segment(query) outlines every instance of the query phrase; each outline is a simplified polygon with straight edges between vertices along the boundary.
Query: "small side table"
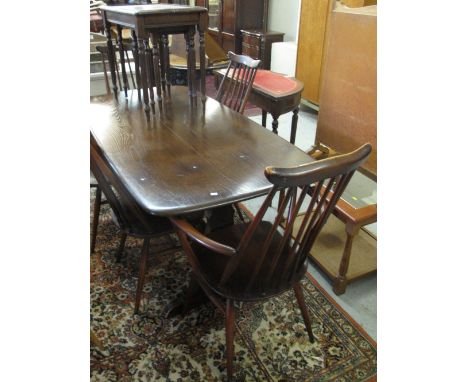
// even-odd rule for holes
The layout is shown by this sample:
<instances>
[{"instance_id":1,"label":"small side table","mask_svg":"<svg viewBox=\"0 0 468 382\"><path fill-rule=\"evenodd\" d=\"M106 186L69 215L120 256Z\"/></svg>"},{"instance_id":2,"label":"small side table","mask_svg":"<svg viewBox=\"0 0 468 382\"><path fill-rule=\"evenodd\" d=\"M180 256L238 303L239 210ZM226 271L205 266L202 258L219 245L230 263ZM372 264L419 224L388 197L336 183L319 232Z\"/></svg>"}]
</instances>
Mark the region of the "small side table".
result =
<instances>
[{"instance_id":1,"label":"small side table","mask_svg":"<svg viewBox=\"0 0 468 382\"><path fill-rule=\"evenodd\" d=\"M149 115L150 103L154 114L155 106L153 86L156 85L157 93L157 100L161 101L162 90L170 92L170 85L168 81L169 69L169 57L168 34L184 34L186 42L189 91L190 97L196 97L194 35L198 30L200 41L200 61L201 82L200 87L203 101L205 97L205 34L208 24L208 16L207 9L203 7L163 4L150 4L148 5L120 6L106 6L101 8L107 36L108 51L113 51L111 32L111 24L117 25L118 44L122 67L124 63L124 54L122 38L122 28L131 28L134 45L133 55L135 60L137 87L142 90L145 110ZM114 93L117 97L117 91L114 55L110 54L110 65ZM128 83L126 75L123 75L124 90L127 96ZM152 49L150 48L149 41L151 41ZM139 99L141 99L140 92L138 92Z\"/></svg>"},{"instance_id":2,"label":"small side table","mask_svg":"<svg viewBox=\"0 0 468 382\"><path fill-rule=\"evenodd\" d=\"M268 70L270 69L271 61L271 47L274 42L283 42L284 33L272 31L254 30L241 30L242 36L242 54L247 55L255 59L260 59L262 62L262 68Z\"/></svg>"},{"instance_id":3,"label":"small side table","mask_svg":"<svg viewBox=\"0 0 468 382\"><path fill-rule=\"evenodd\" d=\"M301 99L301 94L304 86L302 82L292 77L288 77L281 74L265 70L258 70L249 96L248 101L262 109L262 126L266 128L266 123L267 113L271 113L273 117L272 128L273 133L278 134L278 120L279 116L288 112L293 111L290 141L294 145L296 135L299 107ZM215 78L215 85L218 86L219 81L224 76L226 69L214 70Z\"/></svg>"}]
</instances>

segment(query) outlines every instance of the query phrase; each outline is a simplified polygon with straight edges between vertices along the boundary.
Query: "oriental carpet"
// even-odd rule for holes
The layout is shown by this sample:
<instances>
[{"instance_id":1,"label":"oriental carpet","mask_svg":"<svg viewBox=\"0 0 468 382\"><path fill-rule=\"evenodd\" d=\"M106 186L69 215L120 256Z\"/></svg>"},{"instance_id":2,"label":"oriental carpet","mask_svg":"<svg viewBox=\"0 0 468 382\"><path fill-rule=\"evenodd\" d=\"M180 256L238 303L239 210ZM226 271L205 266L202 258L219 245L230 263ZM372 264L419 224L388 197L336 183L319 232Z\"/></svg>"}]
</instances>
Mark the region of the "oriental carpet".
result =
<instances>
[{"instance_id":1,"label":"oriental carpet","mask_svg":"<svg viewBox=\"0 0 468 382\"><path fill-rule=\"evenodd\" d=\"M132 315L137 277L137 267L142 241L128 237L122 262L116 263L114 255L119 243L118 231L111 220L108 205L102 206L95 253L91 254L91 322L91 329L102 344L104 351L91 345L91 381L226 381L224 318L209 301L186 314L167 319L162 316L166 304L181 295L188 282L189 267L182 249L157 253L173 244L169 237L152 241L149 265L139 315ZM310 344L293 291L265 302L244 304L236 311L235 357L235 381L375 381L377 352L375 343L321 288L308 274L303 281L304 295L311 317L316 343Z\"/></svg>"}]
</instances>

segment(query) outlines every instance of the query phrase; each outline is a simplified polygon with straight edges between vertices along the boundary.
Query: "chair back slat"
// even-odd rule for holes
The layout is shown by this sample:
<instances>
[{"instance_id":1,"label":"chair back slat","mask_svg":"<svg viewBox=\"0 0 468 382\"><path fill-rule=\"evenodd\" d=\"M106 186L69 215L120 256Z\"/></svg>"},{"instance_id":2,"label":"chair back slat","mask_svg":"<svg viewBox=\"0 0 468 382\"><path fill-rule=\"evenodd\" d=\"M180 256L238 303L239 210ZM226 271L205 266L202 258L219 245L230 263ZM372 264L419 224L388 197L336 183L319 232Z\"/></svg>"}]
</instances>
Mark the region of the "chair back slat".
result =
<instances>
[{"instance_id":1,"label":"chair back slat","mask_svg":"<svg viewBox=\"0 0 468 382\"><path fill-rule=\"evenodd\" d=\"M258 67L262 61L258 60L254 60L247 56L237 55L231 52L228 53L229 63L226 72L222 80L215 98L221 103L238 112L243 113L250 92L253 84Z\"/></svg>"},{"instance_id":2,"label":"chair back slat","mask_svg":"<svg viewBox=\"0 0 468 382\"><path fill-rule=\"evenodd\" d=\"M317 237L357 168L366 160L371 151L371 146L367 143L354 152L310 163L292 168L278 168L266 167L265 175L273 185L272 189L244 234L237 248L237 252L230 260L225 268L221 281L221 285L228 283L235 274L236 270L247 260L250 268L248 281L245 287L245 293L266 285L270 288L279 288L285 282L290 282L303 272L305 261ZM269 223L267 232L264 228L259 232L261 223L265 227L263 220L273 198L279 194L283 195L273 223ZM293 236L294 225L299 215L304 218ZM252 253L251 248L260 248L257 253Z\"/></svg>"},{"instance_id":3,"label":"chair back slat","mask_svg":"<svg viewBox=\"0 0 468 382\"><path fill-rule=\"evenodd\" d=\"M276 217L273 225L269 231L268 234L264 240L261 251L256 262L256 265L254 269L251 273L249 281L246 285L246 289L250 288L255 280L267 254L269 251L272 240L277 229L280 223L281 223L282 217L291 197L292 193L292 189L288 189L285 197L280 204L279 211Z\"/></svg>"},{"instance_id":4,"label":"chair back slat","mask_svg":"<svg viewBox=\"0 0 468 382\"><path fill-rule=\"evenodd\" d=\"M232 257L232 259L227 265L222 275L220 282L221 285L227 282L232 275L242 259L243 255L245 255L247 247L259 224L260 224L278 189L278 187L274 186L267 196L264 203L262 205L247 229L240 242L237 249L237 255Z\"/></svg>"}]
</instances>

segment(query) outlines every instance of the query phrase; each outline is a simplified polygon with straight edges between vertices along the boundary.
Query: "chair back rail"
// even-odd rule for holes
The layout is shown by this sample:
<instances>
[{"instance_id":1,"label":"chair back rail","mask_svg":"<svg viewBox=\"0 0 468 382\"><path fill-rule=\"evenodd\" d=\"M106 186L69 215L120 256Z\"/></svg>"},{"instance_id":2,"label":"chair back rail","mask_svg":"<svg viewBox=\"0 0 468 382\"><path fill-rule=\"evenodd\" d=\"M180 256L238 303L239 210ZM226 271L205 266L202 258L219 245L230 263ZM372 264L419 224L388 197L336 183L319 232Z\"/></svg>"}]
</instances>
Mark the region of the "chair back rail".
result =
<instances>
[{"instance_id":1,"label":"chair back rail","mask_svg":"<svg viewBox=\"0 0 468 382\"><path fill-rule=\"evenodd\" d=\"M255 60L247 56L237 55L232 52L228 52L229 63L225 75L222 80L215 98L221 103L238 112L243 113L249 95L254 81L257 70L261 62L260 60Z\"/></svg>"},{"instance_id":2,"label":"chair back rail","mask_svg":"<svg viewBox=\"0 0 468 382\"><path fill-rule=\"evenodd\" d=\"M258 212L243 236L234 255L230 259L225 268L220 281L220 285L226 284L236 273L237 268L253 254L249 249L253 239L262 241L260 253L256 253L253 267L248 281L245 285L245 293L248 294L258 280L264 285L279 286L294 280L303 267L309 252L313 245L315 240L357 168L366 160L371 151L371 146L366 144L353 152L335 157L318 161L292 168L286 168L266 167L265 175L273 186ZM260 238L254 235L259 227L272 200L280 191L284 191L284 196L280 204L274 221L266 235ZM294 223L304 205L306 211L303 220L294 237L292 235ZM281 232L281 240L272 240ZM268 255L269 267L263 267ZM252 264L252 258L249 258L249 264ZM262 269L264 273L260 275Z\"/></svg>"}]
</instances>

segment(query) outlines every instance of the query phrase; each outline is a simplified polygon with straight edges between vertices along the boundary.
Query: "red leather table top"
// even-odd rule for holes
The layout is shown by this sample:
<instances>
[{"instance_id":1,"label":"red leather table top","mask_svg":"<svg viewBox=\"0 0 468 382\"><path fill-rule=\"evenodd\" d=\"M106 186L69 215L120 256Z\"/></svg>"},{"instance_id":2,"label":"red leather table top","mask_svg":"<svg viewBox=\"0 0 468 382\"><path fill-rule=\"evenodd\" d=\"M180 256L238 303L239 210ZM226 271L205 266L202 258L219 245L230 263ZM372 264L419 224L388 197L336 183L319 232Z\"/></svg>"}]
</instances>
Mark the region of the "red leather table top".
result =
<instances>
[{"instance_id":1,"label":"red leather table top","mask_svg":"<svg viewBox=\"0 0 468 382\"><path fill-rule=\"evenodd\" d=\"M284 75L266 70L258 70L254 82L254 86L261 88L269 92L278 94L279 95L293 91L297 86L297 80L284 76Z\"/></svg>"}]
</instances>

